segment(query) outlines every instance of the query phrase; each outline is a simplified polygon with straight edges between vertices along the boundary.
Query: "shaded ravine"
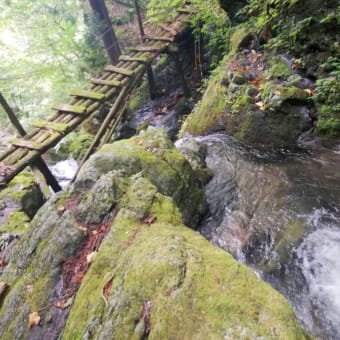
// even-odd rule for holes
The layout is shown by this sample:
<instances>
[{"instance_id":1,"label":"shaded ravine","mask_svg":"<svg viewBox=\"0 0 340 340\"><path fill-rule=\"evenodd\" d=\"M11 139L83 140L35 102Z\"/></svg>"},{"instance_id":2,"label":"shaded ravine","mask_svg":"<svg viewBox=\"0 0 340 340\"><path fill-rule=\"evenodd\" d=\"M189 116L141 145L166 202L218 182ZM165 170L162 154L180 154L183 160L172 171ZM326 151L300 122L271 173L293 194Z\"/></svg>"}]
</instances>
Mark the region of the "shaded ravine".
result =
<instances>
[{"instance_id":1,"label":"shaded ravine","mask_svg":"<svg viewBox=\"0 0 340 340\"><path fill-rule=\"evenodd\" d=\"M339 146L329 149L323 148L313 151L288 151L270 152L260 151L243 147L225 135L216 134L210 136L194 138L189 137L176 142L178 149L186 155L199 173L205 165L211 177L206 186L206 193L211 213L201 225L201 233L215 244L232 253L234 257L252 267L265 280L286 296L293 306L298 317L307 330L318 338L335 340L340 332L340 268L338 262L340 254L340 158Z\"/></svg>"}]
</instances>

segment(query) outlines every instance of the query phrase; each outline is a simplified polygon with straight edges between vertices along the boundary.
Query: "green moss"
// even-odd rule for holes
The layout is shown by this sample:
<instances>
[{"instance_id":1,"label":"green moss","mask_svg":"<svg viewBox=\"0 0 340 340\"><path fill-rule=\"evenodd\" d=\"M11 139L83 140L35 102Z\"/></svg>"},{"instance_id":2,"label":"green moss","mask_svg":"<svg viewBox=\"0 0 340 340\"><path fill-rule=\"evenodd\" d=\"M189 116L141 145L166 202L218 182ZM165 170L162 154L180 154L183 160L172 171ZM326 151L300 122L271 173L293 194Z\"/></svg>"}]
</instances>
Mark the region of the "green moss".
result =
<instances>
[{"instance_id":1,"label":"green moss","mask_svg":"<svg viewBox=\"0 0 340 340\"><path fill-rule=\"evenodd\" d=\"M236 98L231 106L232 114L236 114L244 110L249 106L251 99L251 97L247 94L246 93L246 87L244 86L234 93L233 97Z\"/></svg>"},{"instance_id":2,"label":"green moss","mask_svg":"<svg viewBox=\"0 0 340 340\"><path fill-rule=\"evenodd\" d=\"M12 180L7 188L1 192L0 197L5 197L9 198L13 200L19 204L21 204L23 199L27 196L30 191L32 191L32 188L36 187L34 176L31 172L27 171L23 172L18 175Z\"/></svg>"},{"instance_id":3,"label":"green moss","mask_svg":"<svg viewBox=\"0 0 340 340\"><path fill-rule=\"evenodd\" d=\"M30 219L24 212L19 209L16 209L10 213L7 217L6 221L3 226L0 227L0 234L3 233L7 232L11 234L18 235L19 235L26 231L30 226Z\"/></svg>"},{"instance_id":4,"label":"green moss","mask_svg":"<svg viewBox=\"0 0 340 340\"><path fill-rule=\"evenodd\" d=\"M180 135L184 135L187 132L193 135L200 135L208 133L214 126L216 126L225 113L226 110L229 106L227 93L222 81L220 81L226 77L226 69L221 65L216 71L214 76L210 79L208 87L201 101L197 103L192 113L188 116L181 129Z\"/></svg>"},{"instance_id":5,"label":"green moss","mask_svg":"<svg viewBox=\"0 0 340 340\"><path fill-rule=\"evenodd\" d=\"M131 97L128 109L130 113L133 113L144 105L146 104L149 99L149 90L148 83L147 81L143 81L140 86L135 89L131 96Z\"/></svg>"},{"instance_id":6,"label":"green moss","mask_svg":"<svg viewBox=\"0 0 340 340\"><path fill-rule=\"evenodd\" d=\"M271 60L271 66L267 73L271 80L272 79L280 78L285 79L292 75L292 71L285 61L282 60L282 58L278 57Z\"/></svg>"},{"instance_id":7,"label":"green moss","mask_svg":"<svg viewBox=\"0 0 340 340\"><path fill-rule=\"evenodd\" d=\"M71 157L75 158L76 159L81 159L85 154L91 144L93 140L93 136L89 134L82 133L82 134L77 135L77 137L73 140L69 146L69 152L71 153Z\"/></svg>"},{"instance_id":8,"label":"green moss","mask_svg":"<svg viewBox=\"0 0 340 340\"><path fill-rule=\"evenodd\" d=\"M112 230L102 245L98 255L83 282L75 300L63 335L64 339L74 339L90 337L139 338L146 326L142 317L146 302L150 304L150 339L176 338L187 339L198 337L208 339L222 338L228 334L244 334L245 330L254 337L259 336L271 337L273 324L279 339L302 339L307 338L297 323L291 308L281 295L262 282L247 268L239 264L228 254L213 246L199 235L177 223L175 225L165 222L169 217L159 215L156 222L149 226L136 224L130 219L125 219L121 213L112 225ZM108 281L113 287L104 299L102 292ZM160 195L161 206L167 205L169 213L173 208L170 201L164 202ZM158 207L150 209L157 212Z\"/></svg>"}]
</instances>

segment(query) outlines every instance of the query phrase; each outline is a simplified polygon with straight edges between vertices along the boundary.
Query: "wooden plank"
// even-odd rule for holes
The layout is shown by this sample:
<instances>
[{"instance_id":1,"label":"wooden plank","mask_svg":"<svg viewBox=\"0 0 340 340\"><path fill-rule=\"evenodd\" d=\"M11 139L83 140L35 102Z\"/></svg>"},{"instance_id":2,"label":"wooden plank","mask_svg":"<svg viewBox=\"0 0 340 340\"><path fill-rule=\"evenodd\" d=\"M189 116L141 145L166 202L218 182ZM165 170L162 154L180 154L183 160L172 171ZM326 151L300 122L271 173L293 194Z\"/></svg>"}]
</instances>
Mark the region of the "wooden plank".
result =
<instances>
[{"instance_id":1,"label":"wooden plank","mask_svg":"<svg viewBox=\"0 0 340 340\"><path fill-rule=\"evenodd\" d=\"M169 33L174 36L176 36L178 33L176 30L164 25L160 25L161 28L165 31Z\"/></svg>"},{"instance_id":2,"label":"wooden plank","mask_svg":"<svg viewBox=\"0 0 340 340\"><path fill-rule=\"evenodd\" d=\"M170 42L168 43L170 43L174 41L174 38L157 36L152 36L147 35L146 34L145 39L152 41Z\"/></svg>"},{"instance_id":3,"label":"wooden plank","mask_svg":"<svg viewBox=\"0 0 340 340\"><path fill-rule=\"evenodd\" d=\"M129 77L133 75L135 71L124 68L116 67L112 65L108 65L103 69L106 71L112 72L123 75Z\"/></svg>"},{"instance_id":4,"label":"wooden plank","mask_svg":"<svg viewBox=\"0 0 340 340\"><path fill-rule=\"evenodd\" d=\"M86 108L82 106L73 105L67 104L59 104L53 107L54 111L55 110L66 112L68 113L79 114L85 114L86 112Z\"/></svg>"},{"instance_id":5,"label":"wooden plank","mask_svg":"<svg viewBox=\"0 0 340 340\"><path fill-rule=\"evenodd\" d=\"M92 91L78 90L73 90L70 95L73 96L89 99L101 101L102 100L106 97L105 96L104 94Z\"/></svg>"},{"instance_id":6,"label":"wooden plank","mask_svg":"<svg viewBox=\"0 0 340 340\"><path fill-rule=\"evenodd\" d=\"M137 62L143 63L145 64L150 62L150 60L146 57L133 57L126 55L121 55L119 58L120 61Z\"/></svg>"},{"instance_id":7,"label":"wooden plank","mask_svg":"<svg viewBox=\"0 0 340 340\"><path fill-rule=\"evenodd\" d=\"M130 49L132 50L130 51L141 52L158 53L160 53L160 51L162 48L150 46L137 46Z\"/></svg>"},{"instance_id":8,"label":"wooden plank","mask_svg":"<svg viewBox=\"0 0 340 340\"><path fill-rule=\"evenodd\" d=\"M66 132L69 128L69 126L68 124L60 123L55 123L43 120L37 120L32 123L33 127L47 129L62 133Z\"/></svg>"},{"instance_id":9,"label":"wooden plank","mask_svg":"<svg viewBox=\"0 0 340 340\"><path fill-rule=\"evenodd\" d=\"M192 8L182 8L178 10L179 13L184 14L196 14L197 12L198 11Z\"/></svg>"},{"instance_id":10,"label":"wooden plank","mask_svg":"<svg viewBox=\"0 0 340 340\"><path fill-rule=\"evenodd\" d=\"M36 150L38 151L42 149L43 145L39 143L38 143L28 140L16 138L14 138L9 141L12 145L25 148L32 150Z\"/></svg>"},{"instance_id":11,"label":"wooden plank","mask_svg":"<svg viewBox=\"0 0 340 340\"><path fill-rule=\"evenodd\" d=\"M121 85L122 85L120 81L111 80L99 79L91 79L90 81L92 84L108 86L113 87L121 87Z\"/></svg>"}]
</instances>

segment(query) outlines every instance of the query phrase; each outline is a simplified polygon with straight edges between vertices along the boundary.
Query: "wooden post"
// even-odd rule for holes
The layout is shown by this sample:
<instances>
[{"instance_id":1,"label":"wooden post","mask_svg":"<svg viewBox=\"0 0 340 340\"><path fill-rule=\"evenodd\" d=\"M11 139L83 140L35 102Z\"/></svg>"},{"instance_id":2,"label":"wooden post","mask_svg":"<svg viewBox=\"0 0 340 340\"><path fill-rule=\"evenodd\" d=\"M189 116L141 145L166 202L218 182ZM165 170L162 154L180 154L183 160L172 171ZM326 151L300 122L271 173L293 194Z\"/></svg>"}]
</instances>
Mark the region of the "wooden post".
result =
<instances>
[{"instance_id":1,"label":"wooden post","mask_svg":"<svg viewBox=\"0 0 340 340\"><path fill-rule=\"evenodd\" d=\"M34 174L36 178L38 184L43 194L46 199L50 196L50 192L46 184L50 185L55 192L62 190L59 184L40 155L33 163L31 167ZM0 103L3 107L9 118L12 123L17 130L19 134L23 137L27 134L25 130L17 118L14 112L9 105L0 91ZM45 178L46 182L45 184L43 178Z\"/></svg>"},{"instance_id":2,"label":"wooden post","mask_svg":"<svg viewBox=\"0 0 340 340\"><path fill-rule=\"evenodd\" d=\"M154 76L151 64L147 64L146 66L147 78L148 78L149 90L150 99L152 100L155 98L156 94L156 88L155 83ZM139 5L138 0L134 0L134 4L137 17L138 24L140 37L142 43L146 42L145 41L145 35L142 18Z\"/></svg>"}]
</instances>

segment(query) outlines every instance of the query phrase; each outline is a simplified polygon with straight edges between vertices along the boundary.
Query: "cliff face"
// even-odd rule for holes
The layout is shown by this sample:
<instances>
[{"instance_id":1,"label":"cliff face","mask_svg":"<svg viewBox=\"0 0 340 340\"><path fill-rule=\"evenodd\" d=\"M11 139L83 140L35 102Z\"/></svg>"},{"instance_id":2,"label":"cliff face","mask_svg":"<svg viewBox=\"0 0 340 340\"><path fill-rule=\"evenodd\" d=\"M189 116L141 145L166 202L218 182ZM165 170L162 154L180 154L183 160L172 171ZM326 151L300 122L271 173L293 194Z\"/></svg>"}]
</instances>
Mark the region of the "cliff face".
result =
<instances>
[{"instance_id":1,"label":"cliff face","mask_svg":"<svg viewBox=\"0 0 340 340\"><path fill-rule=\"evenodd\" d=\"M150 128L135 138L105 146L86 163L77 180L67 191L56 195L43 206L34 218L30 227L14 247L1 275L1 290L0 330L1 338L26 339L46 338L83 339L109 338L124 339L167 339L233 339L243 337L276 337L280 339L304 339L305 335L286 300L268 285L257 278L251 270L236 262L230 255L215 247L183 223L194 226L205 212L206 204L196 177L185 158L178 153L162 131Z\"/></svg>"},{"instance_id":2,"label":"cliff face","mask_svg":"<svg viewBox=\"0 0 340 340\"><path fill-rule=\"evenodd\" d=\"M249 145L294 146L312 135L326 141L340 139L340 87L340 49L339 45L340 19L340 9L337 1L325 1L286 0L284 1L252 1L246 7L241 1L236 3L237 11L232 6L229 11L233 24L231 37L229 43L229 53L211 78L203 98L185 124L181 133L204 134L223 130L237 139ZM221 1L221 5L228 11L228 3Z\"/></svg>"}]
</instances>

